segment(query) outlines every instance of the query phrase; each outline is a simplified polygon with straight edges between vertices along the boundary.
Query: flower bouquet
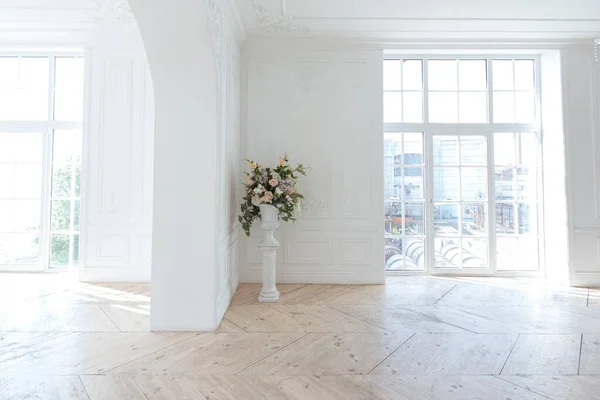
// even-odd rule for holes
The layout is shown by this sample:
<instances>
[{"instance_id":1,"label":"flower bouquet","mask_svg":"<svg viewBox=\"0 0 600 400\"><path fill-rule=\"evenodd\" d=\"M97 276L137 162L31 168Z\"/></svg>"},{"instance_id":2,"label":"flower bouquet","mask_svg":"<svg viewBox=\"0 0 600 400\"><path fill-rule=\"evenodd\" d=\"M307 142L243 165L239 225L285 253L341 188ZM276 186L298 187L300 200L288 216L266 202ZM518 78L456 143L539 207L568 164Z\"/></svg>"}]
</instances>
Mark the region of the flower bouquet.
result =
<instances>
[{"instance_id":1,"label":"flower bouquet","mask_svg":"<svg viewBox=\"0 0 600 400\"><path fill-rule=\"evenodd\" d=\"M261 217L260 205L269 205L277 208L280 219L284 221L295 221L295 211L300 209L301 200L305 197L298 192L298 179L300 175L306 175L307 169L303 164L299 164L294 168L289 165L289 159L287 154L279 160L279 164L276 168L264 167L252 160L246 159L250 167L250 172L245 172L247 180L245 187L245 196L241 205L241 213L239 220L247 236L250 236L251 227L254 220Z\"/></svg>"}]
</instances>

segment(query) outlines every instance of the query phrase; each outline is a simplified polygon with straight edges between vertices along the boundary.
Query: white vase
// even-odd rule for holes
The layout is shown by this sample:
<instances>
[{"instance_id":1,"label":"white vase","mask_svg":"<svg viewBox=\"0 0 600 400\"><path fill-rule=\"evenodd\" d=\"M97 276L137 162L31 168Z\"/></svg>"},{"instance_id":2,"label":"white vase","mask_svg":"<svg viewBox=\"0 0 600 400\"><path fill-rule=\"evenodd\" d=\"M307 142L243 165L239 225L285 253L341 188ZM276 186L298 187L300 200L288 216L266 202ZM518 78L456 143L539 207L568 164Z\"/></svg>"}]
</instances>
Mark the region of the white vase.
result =
<instances>
[{"instance_id":1,"label":"white vase","mask_svg":"<svg viewBox=\"0 0 600 400\"><path fill-rule=\"evenodd\" d=\"M274 236L274 232L279 226L279 211L275 206L264 204L259 205L261 217L260 227L264 230L265 235L259 246L262 252L263 268L263 276L262 289L259 295L259 302L264 302L273 303L279 301L279 293L276 287L276 251L279 246L278 242Z\"/></svg>"}]
</instances>

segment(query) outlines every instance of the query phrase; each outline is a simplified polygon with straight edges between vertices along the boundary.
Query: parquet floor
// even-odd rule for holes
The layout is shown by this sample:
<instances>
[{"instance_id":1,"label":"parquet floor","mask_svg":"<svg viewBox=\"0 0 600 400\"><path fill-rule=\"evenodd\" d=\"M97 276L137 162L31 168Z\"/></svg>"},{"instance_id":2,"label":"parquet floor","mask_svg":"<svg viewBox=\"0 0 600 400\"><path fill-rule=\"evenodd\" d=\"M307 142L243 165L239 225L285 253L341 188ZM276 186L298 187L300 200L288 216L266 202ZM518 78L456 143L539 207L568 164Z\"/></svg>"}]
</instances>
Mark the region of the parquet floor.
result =
<instances>
[{"instance_id":1,"label":"parquet floor","mask_svg":"<svg viewBox=\"0 0 600 400\"><path fill-rule=\"evenodd\" d=\"M100 399L115 400L278 399L521 400L530 399L585 400L600 399L600 290L552 287L535 280L468 278L390 277L386 286L280 285L281 302L270 306L256 302L259 285L241 284L217 333L148 333L150 301L149 284L80 284L60 275L36 274L0 274L0 399Z\"/></svg>"}]
</instances>

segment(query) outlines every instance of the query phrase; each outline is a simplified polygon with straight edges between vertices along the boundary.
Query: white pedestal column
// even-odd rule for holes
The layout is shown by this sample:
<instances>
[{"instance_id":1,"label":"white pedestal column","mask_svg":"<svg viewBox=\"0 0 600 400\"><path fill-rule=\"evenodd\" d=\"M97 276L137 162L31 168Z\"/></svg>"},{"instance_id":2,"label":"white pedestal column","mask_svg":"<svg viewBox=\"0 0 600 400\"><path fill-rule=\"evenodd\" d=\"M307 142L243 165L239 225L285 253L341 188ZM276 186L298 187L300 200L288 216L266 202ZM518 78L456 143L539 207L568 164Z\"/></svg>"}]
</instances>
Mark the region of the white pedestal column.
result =
<instances>
[{"instance_id":1,"label":"white pedestal column","mask_svg":"<svg viewBox=\"0 0 600 400\"><path fill-rule=\"evenodd\" d=\"M261 213L261 227L265 232L265 236L259 245L262 252L263 270L263 284L262 289L259 295L259 302L272 303L279 301L279 292L276 287L276 251L279 246L278 242L274 236L274 231L279 227L278 214L278 210L274 207L270 205L260 205Z\"/></svg>"}]
</instances>

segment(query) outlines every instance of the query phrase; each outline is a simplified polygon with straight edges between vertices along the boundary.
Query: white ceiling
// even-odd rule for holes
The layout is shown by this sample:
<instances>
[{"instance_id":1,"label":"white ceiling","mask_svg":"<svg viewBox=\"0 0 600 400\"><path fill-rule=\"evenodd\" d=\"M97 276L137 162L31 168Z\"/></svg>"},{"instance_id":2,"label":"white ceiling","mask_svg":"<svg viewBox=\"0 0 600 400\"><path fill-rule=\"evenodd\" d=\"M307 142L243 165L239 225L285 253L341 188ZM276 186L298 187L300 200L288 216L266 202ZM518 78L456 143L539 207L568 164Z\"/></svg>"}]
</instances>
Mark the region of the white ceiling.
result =
<instances>
[{"instance_id":1,"label":"white ceiling","mask_svg":"<svg viewBox=\"0 0 600 400\"><path fill-rule=\"evenodd\" d=\"M334 36L368 38L410 39L566 39L599 37L600 33L600 0L363 0L235 0L248 34L257 35Z\"/></svg>"},{"instance_id":2,"label":"white ceiling","mask_svg":"<svg viewBox=\"0 0 600 400\"><path fill-rule=\"evenodd\" d=\"M600 0L220 0L224 2L235 3L248 35L283 36L325 36L409 41L426 39L435 40L467 39L472 40L505 40L509 39L554 40L600 38ZM117 22L129 16L121 11L127 0L0 0L0 31L29 28L36 29L63 27L75 28L103 20Z\"/></svg>"}]
</instances>

